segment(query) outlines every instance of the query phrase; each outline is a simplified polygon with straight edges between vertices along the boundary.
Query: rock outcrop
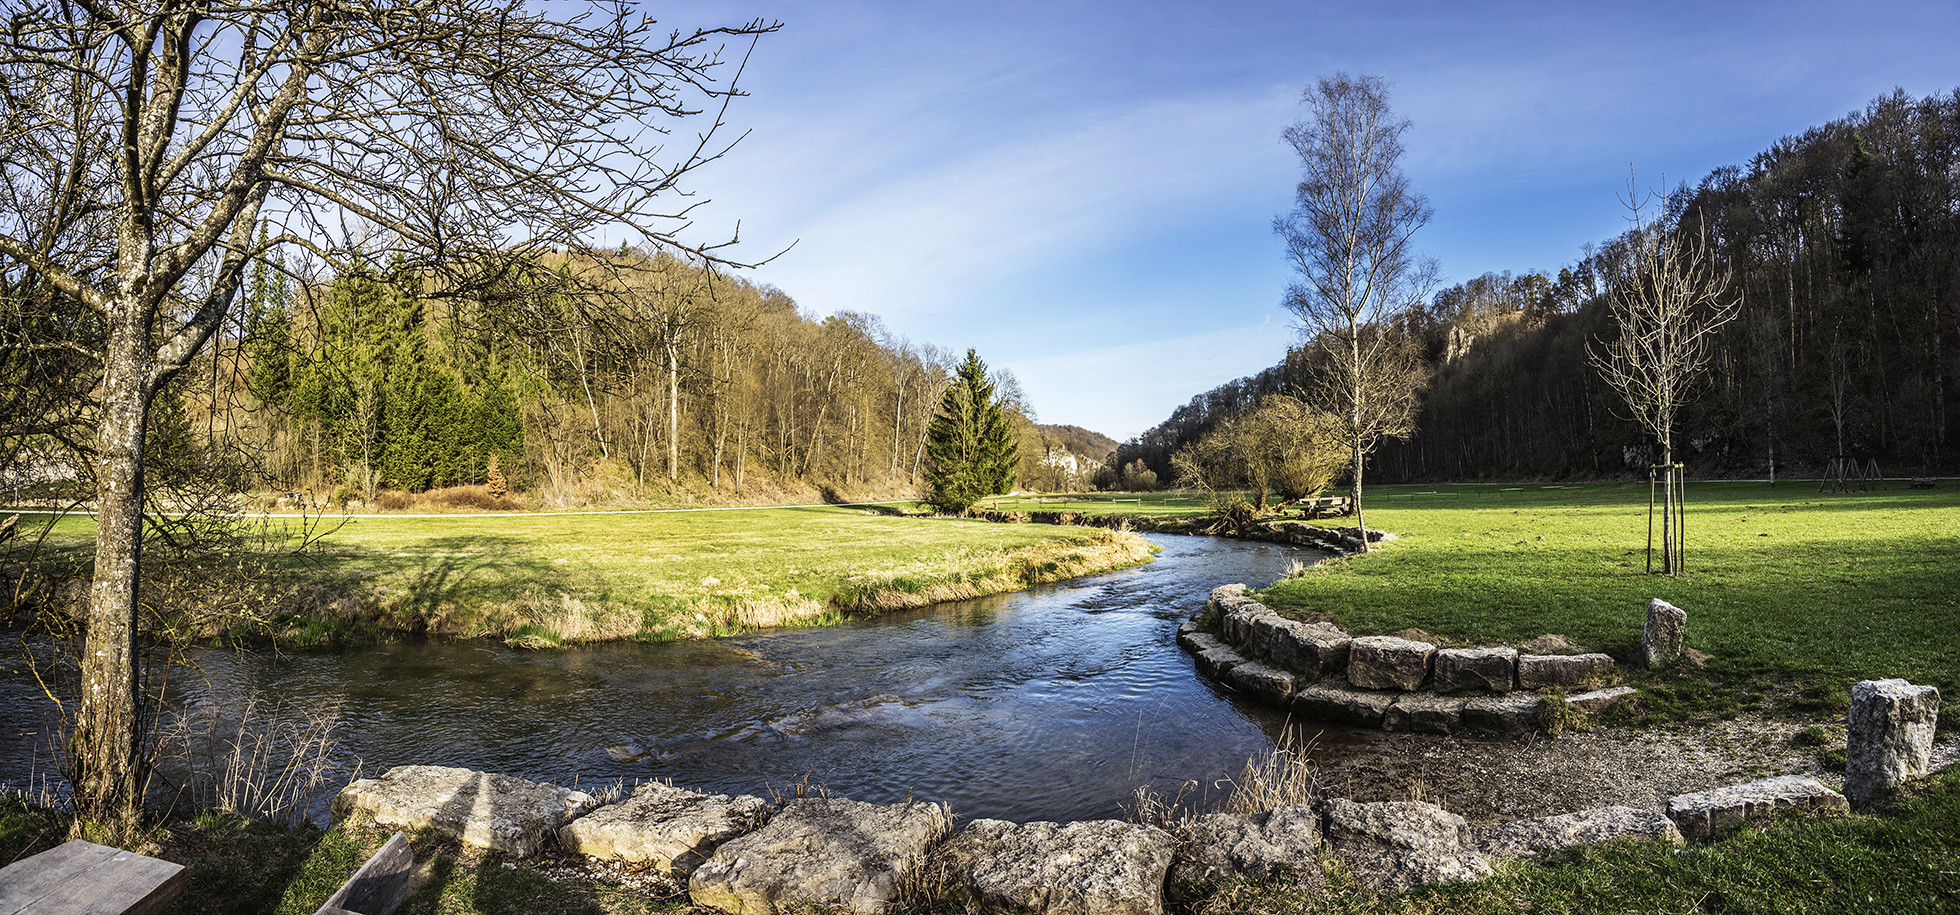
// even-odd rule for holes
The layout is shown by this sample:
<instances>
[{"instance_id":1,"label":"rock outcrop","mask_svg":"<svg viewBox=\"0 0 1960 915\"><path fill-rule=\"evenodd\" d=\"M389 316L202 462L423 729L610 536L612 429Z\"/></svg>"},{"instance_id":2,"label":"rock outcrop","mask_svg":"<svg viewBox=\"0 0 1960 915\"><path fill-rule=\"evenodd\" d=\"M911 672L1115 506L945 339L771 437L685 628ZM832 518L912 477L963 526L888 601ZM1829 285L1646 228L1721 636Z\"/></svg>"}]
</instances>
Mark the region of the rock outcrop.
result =
<instances>
[{"instance_id":1,"label":"rock outcrop","mask_svg":"<svg viewBox=\"0 0 1960 915\"><path fill-rule=\"evenodd\" d=\"M627 800L600 809L558 829L559 845L569 851L597 858L649 864L666 873L685 878L725 840L752 831L767 820L770 805L762 799L746 795L734 798L692 792L657 783L642 784Z\"/></svg>"},{"instance_id":2,"label":"rock outcrop","mask_svg":"<svg viewBox=\"0 0 1960 915\"><path fill-rule=\"evenodd\" d=\"M390 769L379 778L354 780L331 803L336 822L360 810L371 816L376 825L409 829L431 829L468 845L500 851L515 857L528 857L555 839L557 830L575 817L598 804L597 800L584 792L505 775L441 766L403 766Z\"/></svg>"},{"instance_id":3,"label":"rock outcrop","mask_svg":"<svg viewBox=\"0 0 1960 915\"><path fill-rule=\"evenodd\" d=\"M1422 802L1357 803L1337 798L1328 802L1325 836L1330 851L1350 869L1358 881L1377 890L1399 890L1434 884L1478 880L1492 873L1489 862L1478 852L1465 819L1441 808Z\"/></svg>"},{"instance_id":4,"label":"rock outcrop","mask_svg":"<svg viewBox=\"0 0 1960 915\"><path fill-rule=\"evenodd\" d=\"M950 831L951 816L943 806L921 802L882 806L836 798L805 798L789 801L762 829L722 843L708 860L693 871L688 884L690 901L740 915L767 915L809 904L842 908L861 915L880 912L897 897L901 883L922 871L928 850Z\"/></svg>"},{"instance_id":5,"label":"rock outcrop","mask_svg":"<svg viewBox=\"0 0 1960 915\"><path fill-rule=\"evenodd\" d=\"M970 822L938 851L933 867L941 892L986 911L1004 910L1042 915L1162 915L1163 889L1176 844L1169 834L1153 827L1114 820L1085 821L1062 824L1050 822L1013 823L989 818Z\"/></svg>"},{"instance_id":6,"label":"rock outcrop","mask_svg":"<svg viewBox=\"0 0 1960 915\"><path fill-rule=\"evenodd\" d=\"M1185 843L1169 873L1172 884L1189 887L1211 884L1231 877L1257 884L1280 882L1298 889L1316 888L1325 882L1318 855L1321 843L1320 812L1308 804L1252 814L1213 813L1195 817L1185 833Z\"/></svg>"}]
</instances>

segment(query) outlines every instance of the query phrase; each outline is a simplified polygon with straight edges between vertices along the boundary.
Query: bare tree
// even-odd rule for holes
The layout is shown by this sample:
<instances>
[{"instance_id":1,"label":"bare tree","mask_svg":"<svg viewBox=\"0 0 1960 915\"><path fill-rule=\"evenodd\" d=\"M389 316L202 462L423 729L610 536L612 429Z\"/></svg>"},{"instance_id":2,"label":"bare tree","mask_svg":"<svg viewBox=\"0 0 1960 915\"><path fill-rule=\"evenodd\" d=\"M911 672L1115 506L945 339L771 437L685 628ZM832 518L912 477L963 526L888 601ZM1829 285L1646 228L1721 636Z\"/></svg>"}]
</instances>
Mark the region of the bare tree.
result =
<instances>
[{"instance_id":1,"label":"bare tree","mask_svg":"<svg viewBox=\"0 0 1960 915\"><path fill-rule=\"evenodd\" d=\"M0 46L0 269L33 273L102 327L102 344L84 354L93 367L97 543L77 718L70 745L80 809L115 814L137 804L137 601L143 525L144 455L152 400L226 325L248 267L282 249L335 266L347 262L360 234L374 257L427 273L441 292L508 288L549 250L584 250L602 230L714 259L720 245L691 245L680 238L695 200L669 209L689 171L721 155L720 116L677 151L661 152L664 119L685 118L734 95L733 80L718 80L722 41L770 32L772 24L664 33L622 3L534 14L517 0L354 0L335 3L77 0L40 5L13 0ZM261 216L284 229L260 238Z\"/></svg>"},{"instance_id":2,"label":"bare tree","mask_svg":"<svg viewBox=\"0 0 1960 915\"><path fill-rule=\"evenodd\" d=\"M1409 240L1431 215L1424 198L1410 190L1399 163L1407 120L1396 118L1389 107L1386 82L1377 77L1339 74L1321 79L1302 95L1309 114L1282 134L1299 156L1303 171L1293 211L1274 220L1275 231L1284 240L1298 280L1289 287L1285 303L1299 320L1306 343L1323 351L1307 395L1315 406L1342 419L1341 439L1350 454L1352 495L1357 524L1364 528L1362 492L1365 456L1384 438L1405 438L1412 430L1421 369L1397 322L1425 297L1434 279L1433 262L1416 260Z\"/></svg>"},{"instance_id":3,"label":"bare tree","mask_svg":"<svg viewBox=\"0 0 1960 915\"><path fill-rule=\"evenodd\" d=\"M1684 557L1682 493L1683 468L1675 459L1674 423L1710 359L1717 330L1737 315L1739 303L1725 296L1730 274L1711 257L1703 231L1642 218L1642 198L1630 178L1627 201L1632 225L1628 255L1607 293L1616 336L1588 347L1589 361L1623 399L1633 419L1649 433L1660 447L1661 460L1653 469L1661 475L1664 510L1662 516L1663 574L1680 574Z\"/></svg>"}]
</instances>

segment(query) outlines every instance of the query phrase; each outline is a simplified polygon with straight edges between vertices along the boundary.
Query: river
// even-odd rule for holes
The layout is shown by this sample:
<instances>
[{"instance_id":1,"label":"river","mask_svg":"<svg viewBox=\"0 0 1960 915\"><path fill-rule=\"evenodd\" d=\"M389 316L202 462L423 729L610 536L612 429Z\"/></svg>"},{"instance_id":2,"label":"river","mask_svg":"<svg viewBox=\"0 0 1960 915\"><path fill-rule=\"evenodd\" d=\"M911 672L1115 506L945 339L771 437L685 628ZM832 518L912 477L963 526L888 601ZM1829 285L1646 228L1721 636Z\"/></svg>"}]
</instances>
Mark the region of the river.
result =
<instances>
[{"instance_id":1,"label":"river","mask_svg":"<svg viewBox=\"0 0 1960 915\"><path fill-rule=\"evenodd\" d=\"M1215 798L1249 758L1269 753L1287 726L1282 714L1235 697L1197 672L1173 636L1214 586L1235 581L1262 586L1318 554L1281 545L1150 534L1163 551L1146 566L1044 587L827 627L660 645L614 644L532 652L474 643L402 643L342 651L271 654L197 649L195 672L175 675L170 701L176 708L231 716L249 699L339 703L338 779L315 798L312 815L324 821L327 799L351 776L416 763L464 766L584 787L652 779L719 793L788 794L800 784L859 800L890 803L910 797L946 802L958 816L1064 820L1119 816L1139 785L1172 794L1187 782ZM50 770L40 723L44 712L23 664L12 660L0 675L0 782L17 785ZM1322 754L1350 739L1335 730L1317 738Z\"/></svg>"}]
</instances>

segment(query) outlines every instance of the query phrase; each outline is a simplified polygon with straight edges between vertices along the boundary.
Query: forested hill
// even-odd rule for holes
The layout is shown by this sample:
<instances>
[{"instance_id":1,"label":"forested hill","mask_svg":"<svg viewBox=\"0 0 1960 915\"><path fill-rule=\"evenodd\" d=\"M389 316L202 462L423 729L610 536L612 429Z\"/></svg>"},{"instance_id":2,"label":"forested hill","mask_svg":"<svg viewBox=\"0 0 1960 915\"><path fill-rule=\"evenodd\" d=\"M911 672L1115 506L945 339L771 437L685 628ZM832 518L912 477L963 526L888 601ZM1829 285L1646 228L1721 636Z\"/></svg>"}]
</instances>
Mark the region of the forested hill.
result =
<instances>
[{"instance_id":1,"label":"forested hill","mask_svg":"<svg viewBox=\"0 0 1960 915\"><path fill-rule=\"evenodd\" d=\"M1839 120L1784 138L1745 164L1723 167L1669 195L1666 216L1677 231L1703 230L1717 262L1731 277L1727 295L1739 305L1738 317L1722 328L1707 380L1681 417L1677 433L1691 475L1818 475L1838 454L1873 459L1887 476L1960 471L1952 440L1960 370L1960 92L1921 99L1895 93ZM1616 395L1587 364L1586 346L1610 331L1606 294L1622 275L1629 239L1624 236L1585 246L1579 259L1556 272L1490 273L1444 290L1403 322L1425 359L1427 384L1414 437L1380 446L1370 472L1381 481L1619 475L1645 466L1647 439L1625 416ZM1168 455L1256 396L1298 380L1282 365L1200 395L1166 421L1119 449L1121 461L1143 460L1161 476L1169 470Z\"/></svg>"},{"instance_id":2,"label":"forested hill","mask_svg":"<svg viewBox=\"0 0 1960 915\"><path fill-rule=\"evenodd\" d=\"M1042 434L1081 458L1101 463L1119 447L1119 443L1106 435L1074 425L1040 424L1038 428Z\"/></svg>"}]
</instances>

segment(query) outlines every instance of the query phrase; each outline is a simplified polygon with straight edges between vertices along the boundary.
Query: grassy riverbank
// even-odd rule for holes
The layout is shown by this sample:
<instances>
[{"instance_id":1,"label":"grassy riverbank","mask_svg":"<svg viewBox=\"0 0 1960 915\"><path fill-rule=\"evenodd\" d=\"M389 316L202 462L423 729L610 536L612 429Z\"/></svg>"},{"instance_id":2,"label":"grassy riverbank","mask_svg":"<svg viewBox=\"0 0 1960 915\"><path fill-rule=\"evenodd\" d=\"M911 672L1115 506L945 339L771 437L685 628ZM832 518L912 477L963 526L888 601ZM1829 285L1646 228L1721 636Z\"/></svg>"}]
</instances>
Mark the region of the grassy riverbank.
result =
<instances>
[{"instance_id":1,"label":"grassy riverbank","mask_svg":"<svg viewBox=\"0 0 1960 915\"><path fill-rule=\"evenodd\" d=\"M270 635L287 644L311 646L408 632L460 638L495 637L529 647L614 639L666 640L703 637L765 627L820 624L848 614L868 614L1002 592L1147 562L1151 547L1137 535L1100 530L902 517L863 507L825 506L808 508L570 515L522 514L433 518L352 516L298 553L272 553L264 584L271 610L246 617L196 616L180 624L203 638L251 638ZM54 541L79 554L94 533L87 518L71 518L58 527Z\"/></svg>"},{"instance_id":2,"label":"grassy riverbank","mask_svg":"<svg viewBox=\"0 0 1960 915\"><path fill-rule=\"evenodd\" d=\"M1805 711L1838 713L1848 704L1849 686L1860 679L1894 677L1938 686L1949 696L1960 690L1955 634L1960 628L1960 489L1894 490L1856 494L1819 494L1814 484L1694 483L1688 494L1687 575L1672 579L1644 574L1648 487L1642 485L1383 487L1370 500L1368 523L1401 537L1374 553L1331 562L1265 590L1265 602L1291 616L1329 616L1354 632L1391 632L1412 627L1462 643L1503 644L1555 632L1628 661L1636 654L1649 598L1661 597L1689 612L1688 645L1711 655L1705 669L1646 678L1641 684L1652 709L1664 715L1725 714L1788 702Z\"/></svg>"}]
</instances>

